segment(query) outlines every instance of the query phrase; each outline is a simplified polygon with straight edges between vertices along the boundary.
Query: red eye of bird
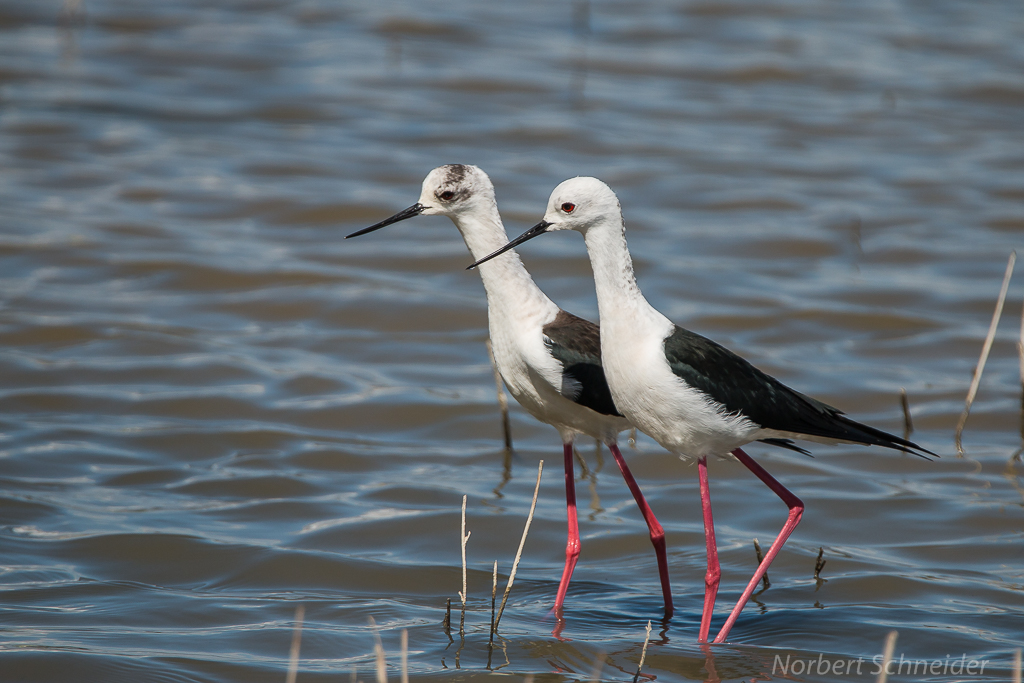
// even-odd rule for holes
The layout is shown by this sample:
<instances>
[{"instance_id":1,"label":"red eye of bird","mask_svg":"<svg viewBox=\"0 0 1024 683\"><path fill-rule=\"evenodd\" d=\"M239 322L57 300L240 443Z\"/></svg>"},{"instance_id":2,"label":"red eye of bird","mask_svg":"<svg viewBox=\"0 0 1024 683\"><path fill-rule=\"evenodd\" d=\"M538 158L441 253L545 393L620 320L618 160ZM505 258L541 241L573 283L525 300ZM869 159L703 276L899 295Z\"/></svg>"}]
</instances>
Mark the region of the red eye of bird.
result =
<instances>
[{"instance_id":1,"label":"red eye of bird","mask_svg":"<svg viewBox=\"0 0 1024 683\"><path fill-rule=\"evenodd\" d=\"M446 201L451 200L455 196L453 191L445 191L440 194L441 199Z\"/></svg>"},{"instance_id":2,"label":"red eye of bird","mask_svg":"<svg viewBox=\"0 0 1024 683\"><path fill-rule=\"evenodd\" d=\"M569 202L565 202L560 207L565 213L569 213L573 212L576 207L573 203Z\"/></svg>"}]
</instances>

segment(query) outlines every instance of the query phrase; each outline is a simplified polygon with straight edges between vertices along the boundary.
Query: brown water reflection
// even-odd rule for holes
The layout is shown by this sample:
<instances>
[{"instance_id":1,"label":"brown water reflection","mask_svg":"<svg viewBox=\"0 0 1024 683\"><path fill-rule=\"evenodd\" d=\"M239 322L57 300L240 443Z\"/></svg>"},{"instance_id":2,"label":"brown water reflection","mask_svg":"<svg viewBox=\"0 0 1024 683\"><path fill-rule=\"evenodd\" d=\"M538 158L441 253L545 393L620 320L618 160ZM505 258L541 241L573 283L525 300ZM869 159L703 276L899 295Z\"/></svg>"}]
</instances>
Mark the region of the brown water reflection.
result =
<instances>
[{"instance_id":1,"label":"brown water reflection","mask_svg":"<svg viewBox=\"0 0 1024 683\"><path fill-rule=\"evenodd\" d=\"M355 3L297 0L141 4L10 0L0 6L0 656L5 681L283 680L297 604L306 606L299 680L372 679L374 656L367 616L377 620L395 677L400 630L408 628L414 680L474 680L494 671L552 681L588 678L604 652L603 680L624 680L635 672L648 619L656 620L644 672L661 680L747 680L772 677L775 657L874 657L891 628L905 657L988 659L983 680L1005 680L1022 627L1021 510L1021 388L1016 344L1022 291L1016 280L965 435L966 458L954 458L952 436L1007 260L1024 227L1024 157L1020 121L1024 92L1024 27L1013 4L936 2L796 3L781 2ZM564 548L564 504L559 477L546 477L496 652L487 651L492 561L505 581L532 495L537 459L558 462L556 434L512 406L513 455L505 461L485 338L485 300L461 239L446 219L424 219L371 240L343 242L342 236L411 204L428 169L449 162L477 163L492 176L510 234L537 221L551 187L572 175L596 175L613 185L622 200L641 286L653 304L679 323L719 340L785 381L888 431L902 430L899 389L908 391L917 441L947 457L932 463L864 449L816 447L814 460L761 449L751 453L806 502L806 516L733 633L738 644L703 651L695 645L705 563L695 472L643 437L624 453L666 530L678 616L660 626L658 581L645 529L626 490L589 444L581 444L578 473L583 545L559 642L548 619ZM735 464L711 462L723 575L720 619L754 567L753 539L774 536L785 509ZM597 310L583 245L567 236L523 251L526 264L547 293L566 309L594 319ZM462 495L469 495L469 607L465 642L449 643L440 626L444 604L461 586L457 533ZM827 561L820 584L812 576L819 547Z\"/></svg>"}]
</instances>

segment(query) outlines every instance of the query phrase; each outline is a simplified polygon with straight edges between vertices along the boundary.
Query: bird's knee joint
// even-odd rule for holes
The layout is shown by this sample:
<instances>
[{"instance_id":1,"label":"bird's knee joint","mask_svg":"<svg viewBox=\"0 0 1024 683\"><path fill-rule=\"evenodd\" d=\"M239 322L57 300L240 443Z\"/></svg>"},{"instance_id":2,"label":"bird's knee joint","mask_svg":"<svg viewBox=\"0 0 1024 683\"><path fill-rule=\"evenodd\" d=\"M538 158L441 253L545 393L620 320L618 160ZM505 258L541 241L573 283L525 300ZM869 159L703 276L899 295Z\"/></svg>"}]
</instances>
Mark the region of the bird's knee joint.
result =
<instances>
[{"instance_id":1,"label":"bird's knee joint","mask_svg":"<svg viewBox=\"0 0 1024 683\"><path fill-rule=\"evenodd\" d=\"M721 571L719 568L709 569L706 571L705 580L706 587L711 588L716 587L720 581Z\"/></svg>"}]
</instances>

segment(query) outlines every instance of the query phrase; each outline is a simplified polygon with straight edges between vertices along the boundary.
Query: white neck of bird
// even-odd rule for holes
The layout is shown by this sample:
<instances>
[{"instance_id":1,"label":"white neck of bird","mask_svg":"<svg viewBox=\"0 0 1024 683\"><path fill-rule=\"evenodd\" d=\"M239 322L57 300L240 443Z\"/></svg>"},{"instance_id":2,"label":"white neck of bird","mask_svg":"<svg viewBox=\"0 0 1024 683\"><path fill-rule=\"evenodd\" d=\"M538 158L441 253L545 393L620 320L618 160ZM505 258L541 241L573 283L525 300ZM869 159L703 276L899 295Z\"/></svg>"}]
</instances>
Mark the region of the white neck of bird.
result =
<instances>
[{"instance_id":1,"label":"white neck of bird","mask_svg":"<svg viewBox=\"0 0 1024 683\"><path fill-rule=\"evenodd\" d=\"M636 282L632 260L627 246L621 217L607 217L603 222L590 227L584 235L593 269L603 338L606 331L612 333L634 331L646 324L662 326L668 321L646 301Z\"/></svg>"},{"instance_id":2,"label":"white neck of bird","mask_svg":"<svg viewBox=\"0 0 1024 683\"><path fill-rule=\"evenodd\" d=\"M498 311L507 311L513 308L528 307L532 309L555 307L548 297L537 287L515 251L510 251L477 266L488 298L489 310L492 316ZM453 219L461 233L473 259L478 260L504 246L509 241L495 206L493 214L484 217L472 216L458 216Z\"/></svg>"}]
</instances>

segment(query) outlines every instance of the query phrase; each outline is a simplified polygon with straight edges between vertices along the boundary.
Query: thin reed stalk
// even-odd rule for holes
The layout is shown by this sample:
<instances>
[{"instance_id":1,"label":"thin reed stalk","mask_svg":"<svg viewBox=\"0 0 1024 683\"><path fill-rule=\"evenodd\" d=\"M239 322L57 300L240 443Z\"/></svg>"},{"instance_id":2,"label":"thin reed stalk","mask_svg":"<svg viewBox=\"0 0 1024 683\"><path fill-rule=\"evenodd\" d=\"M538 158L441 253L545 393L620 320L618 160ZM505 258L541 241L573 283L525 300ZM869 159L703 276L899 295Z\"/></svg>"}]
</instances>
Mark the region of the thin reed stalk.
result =
<instances>
[{"instance_id":1,"label":"thin reed stalk","mask_svg":"<svg viewBox=\"0 0 1024 683\"><path fill-rule=\"evenodd\" d=\"M1024 683L1022 680L1022 648L1017 648L1014 653L1013 668L1013 677L1012 679L1013 683Z\"/></svg>"},{"instance_id":2,"label":"thin reed stalk","mask_svg":"<svg viewBox=\"0 0 1024 683\"><path fill-rule=\"evenodd\" d=\"M651 621L649 619L646 629L646 634L638 667L633 679L633 683L637 683L639 676L640 676L642 667L645 661L647 649L649 644L652 627Z\"/></svg>"},{"instance_id":3,"label":"thin reed stalk","mask_svg":"<svg viewBox=\"0 0 1024 683\"><path fill-rule=\"evenodd\" d=\"M409 683L408 666L408 630L404 628L401 632L400 646L401 648L401 683Z\"/></svg>"},{"instance_id":4,"label":"thin reed stalk","mask_svg":"<svg viewBox=\"0 0 1024 683\"><path fill-rule=\"evenodd\" d=\"M494 623L494 632L496 633L512 587L520 559L533 518L541 481L544 461L540 459L538 467L537 481L535 487L530 509L523 533L503 596L499 611Z\"/></svg>"},{"instance_id":5,"label":"thin reed stalk","mask_svg":"<svg viewBox=\"0 0 1024 683\"><path fill-rule=\"evenodd\" d=\"M1022 311L1020 333L1017 344L1022 393L1021 404L1021 420L1020 427L1022 439L1024 439L1024 311Z\"/></svg>"},{"instance_id":6,"label":"thin reed stalk","mask_svg":"<svg viewBox=\"0 0 1024 683\"><path fill-rule=\"evenodd\" d=\"M494 561L492 579L492 593L491 616L489 645L493 645L493 639L495 631L495 617L496 597L497 575L497 571L498 565L497 561Z\"/></svg>"},{"instance_id":7,"label":"thin reed stalk","mask_svg":"<svg viewBox=\"0 0 1024 683\"><path fill-rule=\"evenodd\" d=\"M888 676L888 665L892 662L896 641L898 636L898 632L894 630L888 633L883 649L881 667L876 679L876 683L886 683Z\"/></svg>"},{"instance_id":8,"label":"thin reed stalk","mask_svg":"<svg viewBox=\"0 0 1024 683\"><path fill-rule=\"evenodd\" d=\"M591 672L589 679L592 683L598 683L600 679L600 675L603 669L607 657L607 653L603 652L599 652L595 660L594 666Z\"/></svg>"},{"instance_id":9,"label":"thin reed stalk","mask_svg":"<svg viewBox=\"0 0 1024 683\"><path fill-rule=\"evenodd\" d=\"M955 441L959 456L964 454L962 444L962 433L969 415L971 407L977 393L984 367L988 357L1002 312L1016 257L1014 250L1009 258L1002 285L988 333L965 401L965 406L957 426L955 434Z\"/></svg>"},{"instance_id":10,"label":"thin reed stalk","mask_svg":"<svg viewBox=\"0 0 1024 683\"><path fill-rule=\"evenodd\" d=\"M293 635L291 645L289 667L286 679L286 683L295 683L297 677L297 673L301 641L301 635L304 616L304 605L299 604L296 609L294 618L295 624L293 628Z\"/></svg>"},{"instance_id":11,"label":"thin reed stalk","mask_svg":"<svg viewBox=\"0 0 1024 683\"><path fill-rule=\"evenodd\" d=\"M386 658L380 635L375 621L371 615L368 620L375 639L374 649L375 657L376 679L377 683L387 683Z\"/></svg>"},{"instance_id":12,"label":"thin reed stalk","mask_svg":"<svg viewBox=\"0 0 1024 683\"><path fill-rule=\"evenodd\" d=\"M466 545L472 532L466 532L466 509L468 495L463 496L461 515L461 530L460 534L462 569L462 589L459 593L462 605L461 607L460 628L459 630L460 636L464 636L465 615L467 598L467 574Z\"/></svg>"}]
</instances>

